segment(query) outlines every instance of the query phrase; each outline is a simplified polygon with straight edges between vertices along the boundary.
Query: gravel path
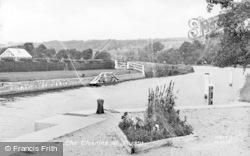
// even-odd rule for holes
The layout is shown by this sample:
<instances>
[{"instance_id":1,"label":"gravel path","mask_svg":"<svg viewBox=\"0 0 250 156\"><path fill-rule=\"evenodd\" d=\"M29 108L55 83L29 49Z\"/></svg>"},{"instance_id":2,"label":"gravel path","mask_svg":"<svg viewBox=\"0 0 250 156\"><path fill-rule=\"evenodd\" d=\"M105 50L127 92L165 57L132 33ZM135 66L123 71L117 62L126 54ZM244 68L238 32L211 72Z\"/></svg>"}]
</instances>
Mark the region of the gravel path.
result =
<instances>
[{"instance_id":1,"label":"gravel path","mask_svg":"<svg viewBox=\"0 0 250 156\"><path fill-rule=\"evenodd\" d=\"M181 117L187 116L187 122L191 124L198 135L199 139L188 143L177 145L177 147L163 147L142 153L136 154L140 156L145 155L168 155L179 156L183 155L198 156L202 155L227 156L250 155L250 108L242 108L205 109L182 110L180 113ZM118 124L118 120L108 114L100 116L93 115L93 117L107 117L107 120L101 123L96 124L63 137L52 141L64 141L64 156L91 155L129 155L127 151L120 144L114 132L114 126ZM119 116L122 114L117 114L115 115ZM143 114L136 114L140 116Z\"/></svg>"}]
</instances>

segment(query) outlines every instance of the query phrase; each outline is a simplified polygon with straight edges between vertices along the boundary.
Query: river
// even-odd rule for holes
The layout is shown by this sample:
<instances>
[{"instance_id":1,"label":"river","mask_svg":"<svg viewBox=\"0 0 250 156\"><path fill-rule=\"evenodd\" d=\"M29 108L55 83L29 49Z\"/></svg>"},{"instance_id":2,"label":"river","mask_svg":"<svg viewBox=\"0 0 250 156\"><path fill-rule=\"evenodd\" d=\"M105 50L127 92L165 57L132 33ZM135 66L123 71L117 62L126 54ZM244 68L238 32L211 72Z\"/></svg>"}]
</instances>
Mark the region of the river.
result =
<instances>
[{"instance_id":1,"label":"river","mask_svg":"<svg viewBox=\"0 0 250 156\"><path fill-rule=\"evenodd\" d=\"M206 101L203 97L204 83L204 72L210 72L210 82L214 84L215 88L214 97L214 105L222 104L226 104L239 99L239 91L245 81L245 74L250 73L250 69L247 69L243 75L243 68L233 69L233 86L229 87L229 72L231 68L204 67L194 66L195 72L190 74L167 77L146 79L124 82L116 85L97 87L86 87L64 90L34 94L29 94L16 96L12 96L0 100L0 141L2 141L16 137L34 131L34 125L35 121L60 114L75 111L87 109L96 109L96 99L103 98L105 102L104 105L112 109L131 108L141 108L146 107L147 103L148 89L160 85L168 84L172 79L175 83L175 92L177 97L176 102L176 106L193 105L206 105Z\"/></svg>"}]
</instances>

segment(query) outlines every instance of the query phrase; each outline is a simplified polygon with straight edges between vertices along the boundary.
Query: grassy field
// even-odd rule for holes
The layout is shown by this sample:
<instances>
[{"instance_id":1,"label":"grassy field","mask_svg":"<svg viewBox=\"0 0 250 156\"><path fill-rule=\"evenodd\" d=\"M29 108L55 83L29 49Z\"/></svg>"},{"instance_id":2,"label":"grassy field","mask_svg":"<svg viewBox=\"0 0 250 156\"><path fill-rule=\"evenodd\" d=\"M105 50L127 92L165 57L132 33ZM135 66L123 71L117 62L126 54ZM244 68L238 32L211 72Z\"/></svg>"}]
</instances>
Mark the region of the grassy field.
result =
<instances>
[{"instance_id":1,"label":"grassy field","mask_svg":"<svg viewBox=\"0 0 250 156\"><path fill-rule=\"evenodd\" d=\"M243 87L240 92L240 95L241 99L239 100L246 102L250 102L250 75L249 73L246 77L246 81Z\"/></svg>"},{"instance_id":2,"label":"grassy field","mask_svg":"<svg viewBox=\"0 0 250 156\"><path fill-rule=\"evenodd\" d=\"M77 73L74 71L51 71L33 72L16 72L0 73L0 82L15 82L24 81L43 80L53 79L68 78L75 78L79 77L76 75L80 75L78 76L82 78L84 73L84 77L88 77L97 76L99 73L104 72L112 72L116 75L126 74L133 73L139 73L136 71L129 70L125 70L119 69L121 70L109 69L104 69L102 70L89 70L77 71Z\"/></svg>"}]
</instances>

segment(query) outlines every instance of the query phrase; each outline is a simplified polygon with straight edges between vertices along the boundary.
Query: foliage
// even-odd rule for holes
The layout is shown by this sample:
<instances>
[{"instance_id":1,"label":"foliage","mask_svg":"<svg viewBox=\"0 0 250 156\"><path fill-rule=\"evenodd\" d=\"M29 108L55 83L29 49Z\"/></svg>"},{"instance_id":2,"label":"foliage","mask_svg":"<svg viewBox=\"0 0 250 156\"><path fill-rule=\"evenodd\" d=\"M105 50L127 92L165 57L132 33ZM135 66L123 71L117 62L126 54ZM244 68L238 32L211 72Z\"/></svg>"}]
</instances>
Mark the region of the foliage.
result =
<instances>
[{"instance_id":1,"label":"foliage","mask_svg":"<svg viewBox=\"0 0 250 156\"><path fill-rule=\"evenodd\" d=\"M123 119L119 124L119 126L126 135L129 141L132 142L138 141L141 142L149 142L153 141L172 137L181 136L192 134L193 130L192 126L186 123L186 116L184 121L180 120L179 111L175 111L174 107L175 105L175 101L176 97L174 95L174 83L171 81L168 86L165 85L162 87L157 86L155 90L149 89L148 101L148 105L144 117L144 122L143 126L135 128L137 129L131 128L130 124ZM155 129L155 125L159 125L159 129Z\"/></svg>"},{"instance_id":2,"label":"foliage","mask_svg":"<svg viewBox=\"0 0 250 156\"><path fill-rule=\"evenodd\" d=\"M222 28L223 28L223 32L220 43L220 47L221 47L216 57L215 64L216 65L220 67L230 66L232 65L236 66L237 64L241 65L245 68L249 62L250 58L250 50L249 46L250 40L250 21L249 23L250 15L250 1L234 2L227 0L227 4L222 6L226 8L219 16L218 25L218 26ZM213 1L209 3L214 3Z\"/></svg>"},{"instance_id":3,"label":"foliage","mask_svg":"<svg viewBox=\"0 0 250 156\"><path fill-rule=\"evenodd\" d=\"M87 62L83 63L74 62L72 66L72 63L68 63L68 70L75 70L73 69L80 70L84 70L99 69L114 69L115 64L114 63L113 61L103 61L97 62L85 61Z\"/></svg>"},{"instance_id":4,"label":"foliage","mask_svg":"<svg viewBox=\"0 0 250 156\"><path fill-rule=\"evenodd\" d=\"M167 50L166 50L159 52L158 51L157 58L157 62L161 63L174 64L181 64L183 61L183 59L178 49L174 49L172 48Z\"/></svg>"},{"instance_id":5,"label":"foliage","mask_svg":"<svg viewBox=\"0 0 250 156\"><path fill-rule=\"evenodd\" d=\"M211 12L211 11L214 6L214 4L220 4L222 8L226 8L234 1L232 0L206 0L208 4L207 7L207 11L210 12Z\"/></svg>"},{"instance_id":6,"label":"foliage","mask_svg":"<svg viewBox=\"0 0 250 156\"><path fill-rule=\"evenodd\" d=\"M148 45L144 47L144 50L147 56L150 60L150 62L156 62L156 57L155 59L157 52L164 50L162 49L164 49L164 45L160 42L154 42L153 44L151 43Z\"/></svg>"},{"instance_id":7,"label":"foliage","mask_svg":"<svg viewBox=\"0 0 250 156\"><path fill-rule=\"evenodd\" d=\"M94 59L105 59L110 60L111 58L110 52L109 54L107 51L100 51L102 52L97 51L95 54Z\"/></svg>"},{"instance_id":8,"label":"foliage","mask_svg":"<svg viewBox=\"0 0 250 156\"><path fill-rule=\"evenodd\" d=\"M201 44L198 40L194 40L196 41L193 41L193 43L187 42L187 41L182 44L179 48L180 49L178 49L182 58L184 64L195 64L200 60L200 56L202 56L202 54L204 51L205 46Z\"/></svg>"},{"instance_id":9,"label":"foliage","mask_svg":"<svg viewBox=\"0 0 250 156\"><path fill-rule=\"evenodd\" d=\"M35 56L35 48L33 44L34 43L28 42L26 43L24 43L23 47L31 56Z\"/></svg>"},{"instance_id":10,"label":"foliage","mask_svg":"<svg viewBox=\"0 0 250 156\"><path fill-rule=\"evenodd\" d=\"M86 60L91 59L93 56L93 52L91 48L87 48L89 49L83 50L83 52L81 54L81 58L85 59Z\"/></svg>"},{"instance_id":11,"label":"foliage","mask_svg":"<svg viewBox=\"0 0 250 156\"><path fill-rule=\"evenodd\" d=\"M152 122L157 123L160 127L160 129L163 129L167 131L169 135L174 136L180 136L187 135L193 132L192 128L193 127L187 124L186 123L186 116L184 121L181 121L179 115L179 111L175 111L174 107L175 105L175 101L176 97L174 95L174 82L173 84L171 80L168 87L165 85L162 87L157 86L155 90L151 89L149 89L148 107L145 115L146 121L147 122Z\"/></svg>"}]
</instances>

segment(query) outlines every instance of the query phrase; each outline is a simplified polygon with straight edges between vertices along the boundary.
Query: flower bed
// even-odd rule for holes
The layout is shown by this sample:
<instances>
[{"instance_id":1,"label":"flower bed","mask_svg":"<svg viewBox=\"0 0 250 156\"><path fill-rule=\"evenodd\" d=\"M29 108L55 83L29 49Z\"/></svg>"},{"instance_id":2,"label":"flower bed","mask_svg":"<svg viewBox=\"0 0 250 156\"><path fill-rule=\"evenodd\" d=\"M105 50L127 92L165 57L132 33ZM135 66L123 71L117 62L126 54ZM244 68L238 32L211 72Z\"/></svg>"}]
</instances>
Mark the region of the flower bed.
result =
<instances>
[{"instance_id":1,"label":"flower bed","mask_svg":"<svg viewBox=\"0 0 250 156\"><path fill-rule=\"evenodd\" d=\"M159 147L165 145L171 145L175 142L179 140L191 140L196 138L196 136L193 132L193 127L186 122L186 116L184 120L180 119L179 115L179 111L174 109L175 101L175 97L173 93L174 83L170 82L169 86L158 87L154 90L149 88L148 106L144 114L144 120L138 117L130 116L126 111L121 118L122 119L119 125L118 132L118 136L122 142L125 147L132 153Z\"/></svg>"}]
</instances>

